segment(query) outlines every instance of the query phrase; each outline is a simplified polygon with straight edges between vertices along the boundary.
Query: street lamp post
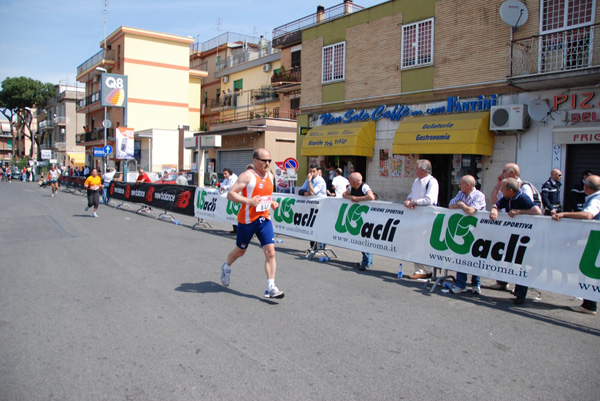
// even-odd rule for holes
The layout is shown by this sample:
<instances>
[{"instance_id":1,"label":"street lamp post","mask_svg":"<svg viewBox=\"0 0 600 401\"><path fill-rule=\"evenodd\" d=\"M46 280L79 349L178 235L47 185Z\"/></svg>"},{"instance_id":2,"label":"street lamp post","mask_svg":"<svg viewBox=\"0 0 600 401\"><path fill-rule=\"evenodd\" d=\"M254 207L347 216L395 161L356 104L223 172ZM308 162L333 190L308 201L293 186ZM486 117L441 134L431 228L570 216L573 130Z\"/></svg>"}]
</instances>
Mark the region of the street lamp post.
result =
<instances>
[{"instance_id":1,"label":"street lamp post","mask_svg":"<svg viewBox=\"0 0 600 401\"><path fill-rule=\"evenodd\" d=\"M104 154L103 158L104 166L103 173L107 173L107 157L106 153L107 139L107 108L108 107L104 106L104 117L102 125L103 125L104 133L104 140L103 145L104 143L103 149L105 153ZM96 67L96 70L103 72L103 74L108 72L107 70L101 67ZM103 79L100 80L103 82Z\"/></svg>"}]
</instances>

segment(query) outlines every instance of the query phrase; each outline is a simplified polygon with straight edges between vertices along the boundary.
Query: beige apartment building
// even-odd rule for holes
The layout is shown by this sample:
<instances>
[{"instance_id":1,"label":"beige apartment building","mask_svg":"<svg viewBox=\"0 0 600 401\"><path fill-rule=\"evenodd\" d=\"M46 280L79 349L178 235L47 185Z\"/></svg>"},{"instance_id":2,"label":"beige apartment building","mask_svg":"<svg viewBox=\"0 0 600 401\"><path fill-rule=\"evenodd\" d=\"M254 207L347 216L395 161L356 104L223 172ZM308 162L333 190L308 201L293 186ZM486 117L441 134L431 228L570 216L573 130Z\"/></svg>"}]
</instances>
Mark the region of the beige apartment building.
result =
<instances>
[{"instance_id":1,"label":"beige apartment building","mask_svg":"<svg viewBox=\"0 0 600 401\"><path fill-rule=\"evenodd\" d=\"M594 97L599 76L598 41L592 33L599 13L595 1L585 0L572 7L546 0L510 3L519 15L506 14L501 0L459 2L448 0L426 0L418 2L390 1L365 9L348 1L328 9L319 8L316 13L274 30L274 43L284 42L281 48L298 46L297 40L287 40L301 31L301 109L297 150L302 170L309 163L340 165L346 172L360 171L382 200L404 201L415 177L415 163L420 157L431 160L435 176L440 184L440 204L444 207L457 191L460 178L466 174L474 175L488 198L504 163L519 162L524 177L539 187L548 177L551 167L566 170L568 186L582 172L582 166L570 163L584 154L589 165L600 159L598 118L584 107L597 107L597 102L582 103L582 99ZM565 138L575 125L583 130L587 143L575 143L578 137ZM540 107L539 102L548 105L548 118L528 111L528 106Z\"/></svg>"},{"instance_id":2,"label":"beige apartment building","mask_svg":"<svg viewBox=\"0 0 600 401\"><path fill-rule=\"evenodd\" d=\"M40 107L37 111L38 130L40 137L40 149L50 151L50 159L42 158L42 162L56 164L68 168L83 167L85 159L85 147L76 145L77 128L84 121L85 115L76 111L76 103L84 97L86 88L60 84L56 86L56 94L50 98L44 107Z\"/></svg>"},{"instance_id":3,"label":"beige apartment building","mask_svg":"<svg viewBox=\"0 0 600 401\"><path fill-rule=\"evenodd\" d=\"M111 123L107 131L109 145L115 146L115 127L131 127L135 133L134 159L127 162L129 170L142 167L149 171L160 172L168 168L190 169L193 162L190 152L179 152L183 147L178 128L184 128L184 137L193 137L192 130L199 130L201 125L202 79L207 76L206 71L190 67L190 47L193 43L193 38L121 26L100 43L101 50L78 67L77 80L86 85L86 96L79 104L79 111L85 114L76 142L86 148L86 165L102 166L102 158L93 156L93 147L103 147L104 141L104 110L100 101L100 75L105 72L127 76L126 107L107 107L107 118ZM120 170L124 167L122 161L115 159L113 154L108 157L108 164L116 166Z\"/></svg>"},{"instance_id":4,"label":"beige apartment building","mask_svg":"<svg viewBox=\"0 0 600 401\"><path fill-rule=\"evenodd\" d=\"M216 172L220 173L225 168L230 168L237 174L243 172L248 164L253 162L253 149L265 147L270 150L274 163L272 169L276 172L277 164L296 156L296 116L298 111L282 105L280 96L273 86L272 77L281 70L281 52L273 47L271 42L261 37L254 43L251 39L240 40L240 35L226 34L225 38L233 38L237 41L224 41L222 37L215 38L214 43L225 42L221 45L205 46L210 48L204 55L208 64L209 75L214 77L212 81L204 86L209 94L204 115L207 131L199 135L199 159L204 161L199 167L200 171L208 173ZM220 146L205 145L208 141L212 142L215 137ZM218 47L219 55L215 55Z\"/></svg>"}]
</instances>

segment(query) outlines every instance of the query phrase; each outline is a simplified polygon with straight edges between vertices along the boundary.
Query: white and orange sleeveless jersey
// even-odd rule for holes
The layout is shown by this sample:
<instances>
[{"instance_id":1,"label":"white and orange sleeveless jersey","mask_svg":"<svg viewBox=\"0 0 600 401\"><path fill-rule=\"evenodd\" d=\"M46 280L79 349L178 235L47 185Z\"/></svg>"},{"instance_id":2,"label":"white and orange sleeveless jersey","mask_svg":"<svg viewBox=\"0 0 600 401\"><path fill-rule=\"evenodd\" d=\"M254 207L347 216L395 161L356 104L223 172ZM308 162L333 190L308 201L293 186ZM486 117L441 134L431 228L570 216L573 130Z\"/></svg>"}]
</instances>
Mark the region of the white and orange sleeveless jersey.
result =
<instances>
[{"instance_id":1,"label":"white and orange sleeveless jersey","mask_svg":"<svg viewBox=\"0 0 600 401\"><path fill-rule=\"evenodd\" d=\"M251 172L252 176L251 180L241 193L245 197L252 198L258 195L261 196L260 204L256 208L249 205L243 204L238 214L238 222L242 224L248 224L254 221L261 216L270 219L270 212L273 189L273 176L269 171L266 177L261 177L253 170L248 170Z\"/></svg>"}]
</instances>

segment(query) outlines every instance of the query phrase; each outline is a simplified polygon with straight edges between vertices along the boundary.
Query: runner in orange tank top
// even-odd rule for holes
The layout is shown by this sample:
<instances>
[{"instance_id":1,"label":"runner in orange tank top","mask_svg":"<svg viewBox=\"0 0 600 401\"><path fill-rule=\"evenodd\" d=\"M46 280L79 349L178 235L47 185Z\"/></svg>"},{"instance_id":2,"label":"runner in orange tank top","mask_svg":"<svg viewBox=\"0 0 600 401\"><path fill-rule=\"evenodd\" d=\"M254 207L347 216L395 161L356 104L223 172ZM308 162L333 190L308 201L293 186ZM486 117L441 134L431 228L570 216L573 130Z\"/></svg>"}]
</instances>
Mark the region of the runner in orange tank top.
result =
<instances>
[{"instance_id":1,"label":"runner in orange tank top","mask_svg":"<svg viewBox=\"0 0 600 401\"><path fill-rule=\"evenodd\" d=\"M280 205L272 200L273 186L273 177L269 170L271 162L271 153L265 149L257 149L254 153L254 169L247 170L239 175L238 179L231 188L226 196L228 200L242 205L238 215L238 223L236 246L229 254L226 261L221 268L221 281L224 286L229 286L230 282L231 266L238 259L244 255L250 241L255 234L259 240L265 255L265 271L267 278L267 288L264 295L267 298L283 298L285 294L275 286L276 263L273 228L269 212L271 208L275 209Z\"/></svg>"}]
</instances>

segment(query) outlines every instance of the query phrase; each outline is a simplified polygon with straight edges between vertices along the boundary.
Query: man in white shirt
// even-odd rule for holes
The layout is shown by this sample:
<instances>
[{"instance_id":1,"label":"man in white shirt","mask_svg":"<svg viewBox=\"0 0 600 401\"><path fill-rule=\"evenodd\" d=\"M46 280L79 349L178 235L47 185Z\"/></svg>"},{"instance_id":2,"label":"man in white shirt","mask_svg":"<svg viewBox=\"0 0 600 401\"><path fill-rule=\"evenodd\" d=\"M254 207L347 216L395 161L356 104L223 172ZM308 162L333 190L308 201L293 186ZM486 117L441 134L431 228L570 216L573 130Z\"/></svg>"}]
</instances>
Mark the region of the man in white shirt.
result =
<instances>
[{"instance_id":1,"label":"man in white shirt","mask_svg":"<svg viewBox=\"0 0 600 401\"><path fill-rule=\"evenodd\" d=\"M109 187L116 173L116 169L109 167L107 172L105 172L102 176L103 183L102 196L102 201L104 204L108 204L110 199Z\"/></svg>"},{"instance_id":2,"label":"man in white shirt","mask_svg":"<svg viewBox=\"0 0 600 401\"><path fill-rule=\"evenodd\" d=\"M335 193L335 198L341 198L343 194L346 190L350 182L343 176L343 172L341 168L337 168L335 171L335 176L332 181L332 186Z\"/></svg>"},{"instance_id":3,"label":"man in white shirt","mask_svg":"<svg viewBox=\"0 0 600 401\"><path fill-rule=\"evenodd\" d=\"M405 207L412 210L417 206L434 206L438 204L439 185L437 180L431 175L432 169L430 161L425 159L419 159L417 163L416 173L417 177L413 183L410 194L404 204ZM421 264L415 263L415 274L406 277L410 279L415 279L428 278L432 277L432 267Z\"/></svg>"},{"instance_id":4,"label":"man in white shirt","mask_svg":"<svg viewBox=\"0 0 600 401\"><path fill-rule=\"evenodd\" d=\"M223 168L223 176L224 178L222 182L219 187L219 192L222 193L228 192L230 188L234 185L238 178L238 176L234 173L232 169L228 168ZM230 234L237 234L237 225L233 225L232 231L230 231Z\"/></svg>"},{"instance_id":5,"label":"man in white shirt","mask_svg":"<svg viewBox=\"0 0 600 401\"><path fill-rule=\"evenodd\" d=\"M229 190L237 180L238 176L232 172L234 171L229 168L224 168L223 171L223 176L224 178L219 188L219 190L221 193L229 191Z\"/></svg>"},{"instance_id":6,"label":"man in white shirt","mask_svg":"<svg viewBox=\"0 0 600 401\"><path fill-rule=\"evenodd\" d=\"M183 171L180 171L176 180L176 185L188 185L188 181Z\"/></svg>"}]
</instances>

